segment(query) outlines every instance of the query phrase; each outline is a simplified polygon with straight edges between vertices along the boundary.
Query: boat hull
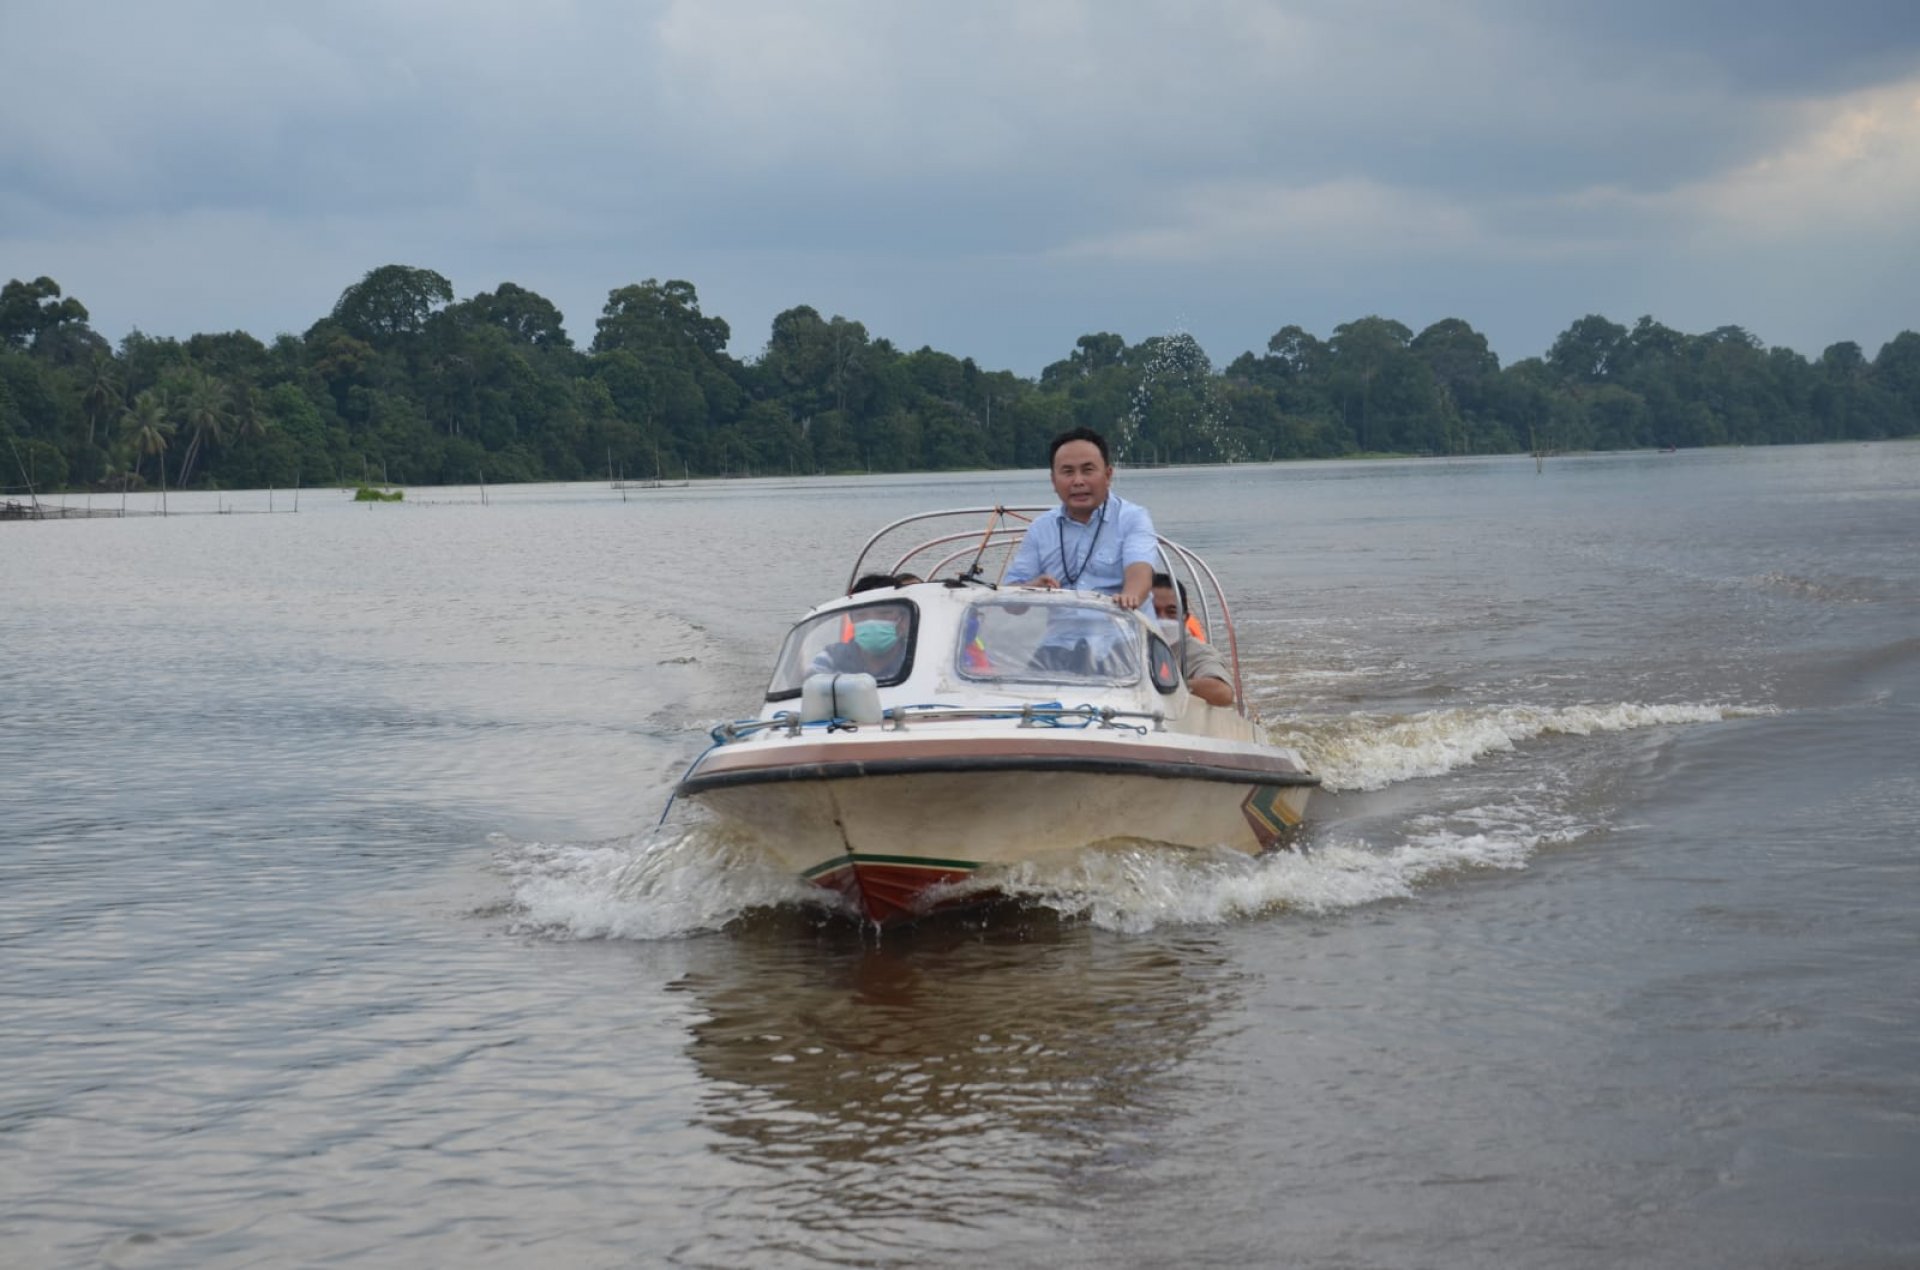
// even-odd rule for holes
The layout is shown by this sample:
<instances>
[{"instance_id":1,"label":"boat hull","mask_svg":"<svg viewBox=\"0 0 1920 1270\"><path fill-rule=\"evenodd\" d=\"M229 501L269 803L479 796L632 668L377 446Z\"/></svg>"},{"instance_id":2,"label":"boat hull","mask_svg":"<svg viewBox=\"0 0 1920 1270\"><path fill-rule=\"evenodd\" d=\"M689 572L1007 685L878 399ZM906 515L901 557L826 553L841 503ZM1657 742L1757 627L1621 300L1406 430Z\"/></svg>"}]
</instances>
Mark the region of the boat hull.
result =
<instances>
[{"instance_id":1,"label":"boat hull","mask_svg":"<svg viewBox=\"0 0 1920 1270\"><path fill-rule=\"evenodd\" d=\"M1304 773L1215 771L1181 774L1150 762L1128 772L1113 762L1099 769L1054 762L1021 764L1002 754L975 767L874 772L806 764L741 773L734 780L693 784L690 796L763 841L782 862L800 876L842 894L868 919L884 926L957 902L975 902L990 895L990 886L961 887L980 872L1121 837L1189 847L1225 847L1254 854L1282 845L1302 816L1314 779Z\"/></svg>"}]
</instances>

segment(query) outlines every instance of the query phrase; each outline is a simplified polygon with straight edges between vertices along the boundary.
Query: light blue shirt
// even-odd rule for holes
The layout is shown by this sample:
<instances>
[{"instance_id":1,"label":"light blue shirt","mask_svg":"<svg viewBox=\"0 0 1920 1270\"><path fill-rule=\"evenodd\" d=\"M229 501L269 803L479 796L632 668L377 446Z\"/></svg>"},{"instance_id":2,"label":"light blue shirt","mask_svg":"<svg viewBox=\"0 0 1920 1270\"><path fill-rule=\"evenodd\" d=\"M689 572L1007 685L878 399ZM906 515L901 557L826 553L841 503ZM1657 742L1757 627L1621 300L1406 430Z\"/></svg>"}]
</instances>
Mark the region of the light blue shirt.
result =
<instances>
[{"instance_id":1,"label":"light blue shirt","mask_svg":"<svg viewBox=\"0 0 1920 1270\"><path fill-rule=\"evenodd\" d=\"M1060 504L1037 517L1028 528L1004 577L1008 584L1020 584L1048 574L1067 589L1118 594L1124 587L1126 566L1139 562L1157 568L1158 544L1155 528L1146 509L1110 493L1107 501L1083 524L1067 516Z\"/></svg>"}]
</instances>

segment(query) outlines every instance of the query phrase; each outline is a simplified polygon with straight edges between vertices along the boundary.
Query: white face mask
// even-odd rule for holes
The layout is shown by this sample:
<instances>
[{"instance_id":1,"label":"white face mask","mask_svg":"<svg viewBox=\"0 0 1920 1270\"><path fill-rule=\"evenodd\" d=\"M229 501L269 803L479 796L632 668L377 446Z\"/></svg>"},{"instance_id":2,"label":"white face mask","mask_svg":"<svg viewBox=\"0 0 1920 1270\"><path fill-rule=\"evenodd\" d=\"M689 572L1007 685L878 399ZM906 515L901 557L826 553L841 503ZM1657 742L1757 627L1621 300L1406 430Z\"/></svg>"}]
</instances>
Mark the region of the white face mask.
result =
<instances>
[{"instance_id":1,"label":"white face mask","mask_svg":"<svg viewBox=\"0 0 1920 1270\"><path fill-rule=\"evenodd\" d=\"M1178 619L1168 618L1160 618L1158 623L1164 639L1170 644L1177 644L1183 635L1183 625Z\"/></svg>"}]
</instances>

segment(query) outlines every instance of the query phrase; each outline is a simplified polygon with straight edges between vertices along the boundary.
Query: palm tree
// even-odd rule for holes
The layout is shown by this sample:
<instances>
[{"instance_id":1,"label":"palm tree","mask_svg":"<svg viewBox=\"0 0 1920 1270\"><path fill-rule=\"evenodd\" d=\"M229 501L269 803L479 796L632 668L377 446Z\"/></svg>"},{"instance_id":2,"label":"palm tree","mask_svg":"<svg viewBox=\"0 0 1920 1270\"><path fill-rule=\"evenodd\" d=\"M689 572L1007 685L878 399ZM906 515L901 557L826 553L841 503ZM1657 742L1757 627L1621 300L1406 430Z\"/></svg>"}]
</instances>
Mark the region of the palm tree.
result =
<instances>
[{"instance_id":1,"label":"palm tree","mask_svg":"<svg viewBox=\"0 0 1920 1270\"><path fill-rule=\"evenodd\" d=\"M99 355L92 360L87 371L81 401L88 423L87 445L90 449L94 444L96 431L102 419L114 417L122 407L121 390L117 366L111 356Z\"/></svg>"},{"instance_id":2,"label":"palm tree","mask_svg":"<svg viewBox=\"0 0 1920 1270\"><path fill-rule=\"evenodd\" d=\"M138 456L150 454L156 456L164 512L165 504L165 485L164 456L170 438L175 434L175 425L167 419L165 406L153 390L141 391L122 415L121 424L122 433L132 444ZM136 456L135 471L139 460Z\"/></svg>"},{"instance_id":3,"label":"palm tree","mask_svg":"<svg viewBox=\"0 0 1920 1270\"><path fill-rule=\"evenodd\" d=\"M235 440L256 440L266 435L274 422L263 410L259 390L251 385L242 385L235 390L232 420Z\"/></svg>"},{"instance_id":4,"label":"palm tree","mask_svg":"<svg viewBox=\"0 0 1920 1270\"><path fill-rule=\"evenodd\" d=\"M237 449L245 452L268 436L275 428L275 419L267 409L258 389L251 385L236 385L234 391L234 408L231 435ZM257 485L262 474L262 458L255 454L250 472L253 483Z\"/></svg>"},{"instance_id":5,"label":"palm tree","mask_svg":"<svg viewBox=\"0 0 1920 1270\"><path fill-rule=\"evenodd\" d=\"M233 419L230 390L227 383L194 369L184 380L184 389L176 400L179 417L190 438L176 481L183 488L189 483L196 461L208 443L219 444L223 439L223 430Z\"/></svg>"}]
</instances>

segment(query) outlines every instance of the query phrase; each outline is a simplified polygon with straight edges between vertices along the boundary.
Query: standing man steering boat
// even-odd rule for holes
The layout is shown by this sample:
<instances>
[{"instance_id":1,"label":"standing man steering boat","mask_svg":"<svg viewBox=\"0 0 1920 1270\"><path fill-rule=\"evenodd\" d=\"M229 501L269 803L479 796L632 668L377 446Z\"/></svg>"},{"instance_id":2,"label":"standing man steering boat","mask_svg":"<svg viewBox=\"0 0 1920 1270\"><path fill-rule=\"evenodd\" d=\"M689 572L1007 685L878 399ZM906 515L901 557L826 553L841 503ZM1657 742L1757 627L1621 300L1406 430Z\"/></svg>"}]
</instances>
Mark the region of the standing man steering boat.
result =
<instances>
[{"instance_id":1,"label":"standing man steering boat","mask_svg":"<svg viewBox=\"0 0 1920 1270\"><path fill-rule=\"evenodd\" d=\"M1123 608L1136 609L1149 603L1157 550L1156 530L1146 509L1110 493L1114 471L1107 440L1091 428L1077 427L1053 438L1050 449L1050 476L1061 503L1036 518L1028 528L1004 578L1008 584L1105 592Z\"/></svg>"}]
</instances>

